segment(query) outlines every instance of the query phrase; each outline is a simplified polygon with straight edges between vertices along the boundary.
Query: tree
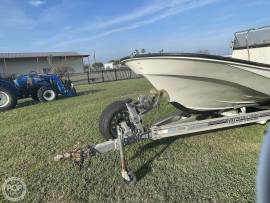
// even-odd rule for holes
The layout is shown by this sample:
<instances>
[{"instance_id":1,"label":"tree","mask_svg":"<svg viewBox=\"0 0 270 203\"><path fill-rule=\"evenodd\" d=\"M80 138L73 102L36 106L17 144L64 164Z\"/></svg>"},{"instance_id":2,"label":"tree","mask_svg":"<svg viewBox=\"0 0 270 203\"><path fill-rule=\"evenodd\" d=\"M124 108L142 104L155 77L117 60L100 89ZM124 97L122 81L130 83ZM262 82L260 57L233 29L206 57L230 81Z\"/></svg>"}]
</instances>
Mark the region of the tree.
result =
<instances>
[{"instance_id":1,"label":"tree","mask_svg":"<svg viewBox=\"0 0 270 203\"><path fill-rule=\"evenodd\" d=\"M114 64L112 65L119 65L120 64L120 60L111 60L107 62L112 63Z\"/></svg>"},{"instance_id":2,"label":"tree","mask_svg":"<svg viewBox=\"0 0 270 203\"><path fill-rule=\"evenodd\" d=\"M88 72L90 68L90 65L88 64L83 64L83 68L84 72Z\"/></svg>"},{"instance_id":3,"label":"tree","mask_svg":"<svg viewBox=\"0 0 270 203\"><path fill-rule=\"evenodd\" d=\"M67 77L67 79L69 78L69 74L72 72L74 72L74 69L70 66L66 64L63 64L53 67L53 73L57 74L61 77Z\"/></svg>"},{"instance_id":4,"label":"tree","mask_svg":"<svg viewBox=\"0 0 270 203\"><path fill-rule=\"evenodd\" d=\"M92 67L95 69L100 69L104 68L104 64L101 62L97 62L93 64L92 63Z\"/></svg>"},{"instance_id":5,"label":"tree","mask_svg":"<svg viewBox=\"0 0 270 203\"><path fill-rule=\"evenodd\" d=\"M142 55L143 54L147 51L143 48L141 50Z\"/></svg>"},{"instance_id":6,"label":"tree","mask_svg":"<svg viewBox=\"0 0 270 203\"><path fill-rule=\"evenodd\" d=\"M134 55L138 55L139 54L139 50L135 49L133 53Z\"/></svg>"}]
</instances>

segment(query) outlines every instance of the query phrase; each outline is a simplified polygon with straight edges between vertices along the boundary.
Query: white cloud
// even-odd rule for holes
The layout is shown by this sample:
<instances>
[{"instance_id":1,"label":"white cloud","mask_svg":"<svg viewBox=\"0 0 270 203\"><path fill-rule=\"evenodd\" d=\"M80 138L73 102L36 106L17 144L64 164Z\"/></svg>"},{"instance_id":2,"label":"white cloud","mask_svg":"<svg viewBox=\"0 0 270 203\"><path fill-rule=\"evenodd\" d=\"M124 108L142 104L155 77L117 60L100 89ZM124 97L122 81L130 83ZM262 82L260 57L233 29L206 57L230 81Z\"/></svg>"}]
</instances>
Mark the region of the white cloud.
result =
<instances>
[{"instance_id":1,"label":"white cloud","mask_svg":"<svg viewBox=\"0 0 270 203\"><path fill-rule=\"evenodd\" d=\"M164 4L159 1L155 1L159 4L156 4L151 7L145 7L140 10L136 10L128 15L115 18L100 24L99 23L99 27L108 27L109 25L118 24L123 22L127 22L132 21L125 26L119 26L103 32L93 35L89 37L84 37L78 38L74 40L70 40L56 44L57 47L59 47L71 44L84 42L89 41L107 36L116 33L134 29L150 24L157 22L168 17L176 15L184 11L190 10L199 7L206 6L218 0L203 0L199 1L193 0L171 0L167 2L164 10ZM148 15L148 19L144 19L147 17ZM83 29L78 29L81 31ZM86 30L86 27L83 28ZM134 20L139 19L136 21Z\"/></svg>"},{"instance_id":2,"label":"white cloud","mask_svg":"<svg viewBox=\"0 0 270 203\"><path fill-rule=\"evenodd\" d=\"M116 17L112 17L111 19L103 19L97 22L84 26L78 30L81 31L91 30L94 28L103 28L108 27L113 25L131 21L151 16L163 11L174 8L175 7L183 6L188 3L189 3L195 0L170 0L166 1L162 0L156 0L152 1L148 4L144 5L144 6L134 10L125 15Z\"/></svg>"},{"instance_id":3,"label":"white cloud","mask_svg":"<svg viewBox=\"0 0 270 203\"><path fill-rule=\"evenodd\" d=\"M100 19L94 22L90 22L79 27L74 27L70 30L63 27L64 32L57 34L52 37L46 39L42 39L34 42L31 44L37 47L46 45L50 44L58 48L77 43L85 42L108 36L113 34L122 32L134 29L150 24L157 22L171 16L173 16L185 11L191 10L195 8L205 6L220 0L166 0L168 1L160 0L150 0L149 3L132 11L127 12L127 14L106 19ZM104 30L106 31L99 31Z\"/></svg>"},{"instance_id":4,"label":"white cloud","mask_svg":"<svg viewBox=\"0 0 270 203\"><path fill-rule=\"evenodd\" d=\"M33 6L36 6L37 7L42 5L46 3L46 1L44 0L33 0L29 1L29 4Z\"/></svg>"},{"instance_id":5,"label":"white cloud","mask_svg":"<svg viewBox=\"0 0 270 203\"><path fill-rule=\"evenodd\" d=\"M129 14L117 17L97 23L96 26L99 27L106 27L112 25L130 21L143 17L154 14L167 8L168 8L168 5L166 1L157 1L153 2L150 2L152 3L141 8L137 9L132 12L129 13Z\"/></svg>"},{"instance_id":6,"label":"white cloud","mask_svg":"<svg viewBox=\"0 0 270 203\"><path fill-rule=\"evenodd\" d=\"M18 29L22 29L23 28L24 30L32 27L34 23L34 20L29 17L25 12L18 4L17 2L13 1L1 1L0 12L0 19L1 33L4 34L8 33L11 31L13 32Z\"/></svg>"}]
</instances>

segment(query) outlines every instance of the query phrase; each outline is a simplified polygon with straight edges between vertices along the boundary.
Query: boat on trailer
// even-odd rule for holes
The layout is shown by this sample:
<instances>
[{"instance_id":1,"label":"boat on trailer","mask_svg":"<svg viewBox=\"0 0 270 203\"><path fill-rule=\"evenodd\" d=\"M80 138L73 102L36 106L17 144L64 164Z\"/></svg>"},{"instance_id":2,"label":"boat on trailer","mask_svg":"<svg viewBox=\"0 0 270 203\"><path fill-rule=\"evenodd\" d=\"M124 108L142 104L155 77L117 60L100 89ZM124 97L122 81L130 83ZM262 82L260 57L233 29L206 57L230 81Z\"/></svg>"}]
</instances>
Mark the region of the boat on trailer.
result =
<instances>
[{"instance_id":1,"label":"boat on trailer","mask_svg":"<svg viewBox=\"0 0 270 203\"><path fill-rule=\"evenodd\" d=\"M88 145L84 148L77 148L64 154L60 154L55 157L55 161L73 158L76 163L81 167L85 159L97 155L111 151L118 150L120 154L121 166L121 173L123 180L127 183L135 183L136 177L132 171L128 170L124 152L125 146L146 139L155 140L170 137L202 132L253 123L265 124L270 118L270 60L270 27L256 29L251 29L235 33L233 44L233 52L232 57L227 57L210 55L178 53L166 53L135 55L123 58L121 61L131 68L135 73L143 75L157 90L155 94L139 97L138 101L127 100L115 102L106 107L100 118L100 130L102 135L107 141L94 146ZM144 115L159 105L160 98L164 95L168 95L168 101L179 109L176 113L165 118L149 127L145 127L142 122Z\"/></svg>"},{"instance_id":2,"label":"boat on trailer","mask_svg":"<svg viewBox=\"0 0 270 203\"><path fill-rule=\"evenodd\" d=\"M257 106L270 101L270 27L266 28L254 29L235 33L233 44L233 52L232 57L227 57L204 54L182 53L163 53L135 55L120 59L124 63L136 73L142 75L159 91L163 91L167 92L169 96L169 100L173 105L182 110L186 109L194 111L215 111L239 108L247 106ZM249 43L249 35L251 38Z\"/></svg>"}]
</instances>

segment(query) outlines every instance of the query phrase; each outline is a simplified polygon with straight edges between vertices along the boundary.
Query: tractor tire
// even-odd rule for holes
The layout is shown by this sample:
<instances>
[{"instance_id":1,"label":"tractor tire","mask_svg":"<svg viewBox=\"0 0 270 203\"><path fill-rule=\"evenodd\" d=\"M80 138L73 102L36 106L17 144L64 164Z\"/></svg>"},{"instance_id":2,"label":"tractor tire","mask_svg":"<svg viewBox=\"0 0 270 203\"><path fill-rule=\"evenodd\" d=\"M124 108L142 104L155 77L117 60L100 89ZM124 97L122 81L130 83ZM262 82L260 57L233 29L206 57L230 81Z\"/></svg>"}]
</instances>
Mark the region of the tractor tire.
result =
<instances>
[{"instance_id":1,"label":"tractor tire","mask_svg":"<svg viewBox=\"0 0 270 203\"><path fill-rule=\"evenodd\" d=\"M17 104L17 100L16 93L15 93L11 90L8 88L4 87L0 87L0 111L3 111L8 110L14 108Z\"/></svg>"},{"instance_id":2,"label":"tractor tire","mask_svg":"<svg viewBox=\"0 0 270 203\"><path fill-rule=\"evenodd\" d=\"M119 125L122 121L126 121L128 125L130 125L129 114L126 105L124 101L116 101L106 107L102 114L100 118L99 125L100 132L103 138L104 138L107 140L116 139L117 137L117 125Z\"/></svg>"},{"instance_id":3,"label":"tractor tire","mask_svg":"<svg viewBox=\"0 0 270 203\"><path fill-rule=\"evenodd\" d=\"M38 100L41 102L49 102L55 100L57 98L57 94L56 91L51 88L52 87L47 86L43 86L41 87L40 87L37 93Z\"/></svg>"}]
</instances>

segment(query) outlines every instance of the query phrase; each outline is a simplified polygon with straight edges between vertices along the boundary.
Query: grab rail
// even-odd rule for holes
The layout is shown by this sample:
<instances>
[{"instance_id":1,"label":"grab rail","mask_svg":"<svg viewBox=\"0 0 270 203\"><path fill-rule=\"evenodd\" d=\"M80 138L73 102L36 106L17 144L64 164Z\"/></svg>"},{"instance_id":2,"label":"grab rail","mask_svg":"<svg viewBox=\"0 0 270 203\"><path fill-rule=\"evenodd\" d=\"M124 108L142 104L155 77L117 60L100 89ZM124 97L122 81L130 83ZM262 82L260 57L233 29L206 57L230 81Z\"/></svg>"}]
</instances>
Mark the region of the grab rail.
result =
<instances>
[{"instance_id":1,"label":"grab rail","mask_svg":"<svg viewBox=\"0 0 270 203\"><path fill-rule=\"evenodd\" d=\"M248 61L250 61L250 52L249 47L248 36L250 32L251 31L258 30L254 28L250 28L250 29L245 30L234 33L234 36L235 40L233 42L232 46L233 48L235 43L237 40L239 44L239 41L237 37L237 34L240 33L246 32L245 40L246 42L246 46L248 54Z\"/></svg>"},{"instance_id":2,"label":"grab rail","mask_svg":"<svg viewBox=\"0 0 270 203\"><path fill-rule=\"evenodd\" d=\"M248 54L248 61L250 61L250 53L248 40L248 36L250 32L251 31L255 30L255 28L251 28L248 30L247 31L245 39L246 37L246 43Z\"/></svg>"},{"instance_id":3,"label":"grab rail","mask_svg":"<svg viewBox=\"0 0 270 203\"><path fill-rule=\"evenodd\" d=\"M265 29L266 28L270 28L270 24L269 26L265 26L256 28L251 28L239 31L235 32L235 34L246 32L252 29L257 30Z\"/></svg>"}]
</instances>

